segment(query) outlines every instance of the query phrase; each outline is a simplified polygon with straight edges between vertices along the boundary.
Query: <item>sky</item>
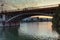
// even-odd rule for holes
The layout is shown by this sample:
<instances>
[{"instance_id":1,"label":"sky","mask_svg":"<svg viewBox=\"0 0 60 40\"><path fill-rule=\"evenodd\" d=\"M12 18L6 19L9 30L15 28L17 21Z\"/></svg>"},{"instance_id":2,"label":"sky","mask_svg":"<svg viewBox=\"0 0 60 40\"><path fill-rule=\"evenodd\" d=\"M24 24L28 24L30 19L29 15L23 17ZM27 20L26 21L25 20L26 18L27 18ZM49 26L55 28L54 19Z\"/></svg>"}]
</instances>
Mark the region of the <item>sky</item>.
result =
<instances>
[{"instance_id":1,"label":"sky","mask_svg":"<svg viewBox=\"0 0 60 40\"><path fill-rule=\"evenodd\" d=\"M51 16L32 16L30 17L34 17L45 18L54 18Z\"/></svg>"},{"instance_id":2,"label":"sky","mask_svg":"<svg viewBox=\"0 0 60 40\"><path fill-rule=\"evenodd\" d=\"M14 9L14 10L19 8L20 9L26 8L29 7L39 7L37 6L41 7L40 6L52 5L56 4L60 4L60 0L0 0L0 4L4 3L4 10L10 10ZM1 10L1 5L0 8Z\"/></svg>"}]
</instances>

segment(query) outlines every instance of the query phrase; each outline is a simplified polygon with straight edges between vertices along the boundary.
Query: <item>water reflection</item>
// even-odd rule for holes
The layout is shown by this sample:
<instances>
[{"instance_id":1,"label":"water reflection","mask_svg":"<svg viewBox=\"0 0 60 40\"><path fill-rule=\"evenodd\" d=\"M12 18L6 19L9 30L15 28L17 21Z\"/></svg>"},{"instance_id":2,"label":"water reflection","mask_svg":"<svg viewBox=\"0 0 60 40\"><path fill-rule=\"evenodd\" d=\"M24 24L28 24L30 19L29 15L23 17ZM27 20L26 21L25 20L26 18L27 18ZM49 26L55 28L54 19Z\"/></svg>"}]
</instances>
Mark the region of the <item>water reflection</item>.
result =
<instances>
[{"instance_id":1,"label":"water reflection","mask_svg":"<svg viewBox=\"0 0 60 40\"><path fill-rule=\"evenodd\" d=\"M54 38L58 38L58 33L57 32L53 32L52 29L51 25L52 27L52 23L50 22L33 22L31 23L21 23L20 26L19 31L20 33L24 33L26 35L31 35L35 37L44 37L45 38L49 37Z\"/></svg>"},{"instance_id":2,"label":"water reflection","mask_svg":"<svg viewBox=\"0 0 60 40\"><path fill-rule=\"evenodd\" d=\"M14 28L13 30L13 28L9 30L5 30L3 32L1 27L0 29L0 40L57 40L58 36L58 33L54 31L53 33L51 25L53 24L50 22L31 22L29 23L20 23L20 25L19 29Z\"/></svg>"}]
</instances>

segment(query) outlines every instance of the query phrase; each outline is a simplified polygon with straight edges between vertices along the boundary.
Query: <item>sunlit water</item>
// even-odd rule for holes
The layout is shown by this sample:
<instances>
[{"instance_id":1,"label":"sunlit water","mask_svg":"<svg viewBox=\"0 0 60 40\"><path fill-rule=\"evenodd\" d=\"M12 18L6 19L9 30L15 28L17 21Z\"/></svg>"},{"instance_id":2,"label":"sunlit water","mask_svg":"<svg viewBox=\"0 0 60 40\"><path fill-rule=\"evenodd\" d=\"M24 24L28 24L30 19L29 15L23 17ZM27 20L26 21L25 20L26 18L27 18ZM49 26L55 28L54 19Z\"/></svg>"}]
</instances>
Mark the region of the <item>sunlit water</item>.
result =
<instances>
[{"instance_id":1,"label":"sunlit water","mask_svg":"<svg viewBox=\"0 0 60 40\"><path fill-rule=\"evenodd\" d=\"M52 23L50 22L33 22L31 23L21 23L20 26L19 31L20 33L24 33L26 35L33 35L31 36L38 38L36 37L41 38L39 37L48 38L46 37L54 38L58 38L58 33L52 30Z\"/></svg>"},{"instance_id":2,"label":"sunlit water","mask_svg":"<svg viewBox=\"0 0 60 40\"><path fill-rule=\"evenodd\" d=\"M0 28L0 40L57 40L58 39L58 36L59 36L58 33L52 30L52 27L51 26L52 26L52 23L51 22L29 22L29 23L20 23L20 27L18 28L18 32L17 31L13 31L13 29L11 31L6 30L6 31L1 30L3 29L2 26L0 26L1 28ZM2 24L1 25L2 25Z\"/></svg>"}]
</instances>

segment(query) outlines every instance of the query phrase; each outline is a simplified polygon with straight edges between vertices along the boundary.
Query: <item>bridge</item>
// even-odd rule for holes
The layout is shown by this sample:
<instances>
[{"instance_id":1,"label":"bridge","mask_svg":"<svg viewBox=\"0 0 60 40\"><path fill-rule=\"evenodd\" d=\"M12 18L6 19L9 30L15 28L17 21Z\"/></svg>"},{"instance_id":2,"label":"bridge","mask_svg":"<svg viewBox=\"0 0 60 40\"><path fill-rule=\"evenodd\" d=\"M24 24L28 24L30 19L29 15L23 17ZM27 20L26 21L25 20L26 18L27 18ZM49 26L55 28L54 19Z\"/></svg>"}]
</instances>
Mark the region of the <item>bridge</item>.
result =
<instances>
[{"instance_id":1,"label":"bridge","mask_svg":"<svg viewBox=\"0 0 60 40\"><path fill-rule=\"evenodd\" d=\"M22 11L18 11L6 12L0 13L0 14L4 14L5 15L5 19L7 22L10 21L15 21L13 20L17 21L30 16L39 15L52 16L54 15L56 10L58 7L51 7L49 8L40 8L29 10L28 9L28 8L23 9Z\"/></svg>"},{"instance_id":2,"label":"bridge","mask_svg":"<svg viewBox=\"0 0 60 40\"><path fill-rule=\"evenodd\" d=\"M5 12L0 13L1 15L5 15L4 17L6 18L4 20L5 22L9 22L10 27L14 23L14 26L18 25L19 26L20 25L20 20L27 17L34 16L34 15L45 15L45 16L53 16L54 17L53 20L54 20L54 18L56 19L58 19L56 18L58 15L56 16L56 13L58 13L57 10L59 11L58 9L60 8L60 6L57 7L49 7L49 8L37 8L37 9L30 9L30 10L28 8L23 9L22 11L11 11L11 12L7 12L5 11ZM55 28L54 30L57 29L60 27L56 28L58 26L52 28ZM3 21L4 26L6 26ZM54 24L54 21L53 21L53 24ZM55 24L55 25L58 25L58 24ZM60 30L60 29L58 30L60 32L59 30ZM13 23L10 22L13 22ZM55 17L56 16L56 17ZM59 17L58 17L59 18ZM57 21L57 20L56 20ZM8 23L7 23L8 24Z\"/></svg>"}]
</instances>

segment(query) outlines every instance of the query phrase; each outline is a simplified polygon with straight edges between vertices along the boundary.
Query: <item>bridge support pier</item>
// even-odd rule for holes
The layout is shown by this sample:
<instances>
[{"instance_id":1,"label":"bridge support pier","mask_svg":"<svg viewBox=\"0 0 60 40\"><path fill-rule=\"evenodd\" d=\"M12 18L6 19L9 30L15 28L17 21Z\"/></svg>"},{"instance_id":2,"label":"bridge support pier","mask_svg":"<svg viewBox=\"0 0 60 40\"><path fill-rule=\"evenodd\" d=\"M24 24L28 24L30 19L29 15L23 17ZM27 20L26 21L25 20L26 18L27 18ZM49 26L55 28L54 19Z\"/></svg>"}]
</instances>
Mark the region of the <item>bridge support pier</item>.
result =
<instances>
[{"instance_id":1,"label":"bridge support pier","mask_svg":"<svg viewBox=\"0 0 60 40\"><path fill-rule=\"evenodd\" d=\"M3 26L3 30L5 30L5 23L6 17L4 13L2 16L3 21L2 22Z\"/></svg>"},{"instance_id":2,"label":"bridge support pier","mask_svg":"<svg viewBox=\"0 0 60 40\"><path fill-rule=\"evenodd\" d=\"M55 14L53 17L52 21L53 25L54 26L52 26L54 30L58 32L60 35L60 5L59 8L56 9Z\"/></svg>"}]
</instances>

